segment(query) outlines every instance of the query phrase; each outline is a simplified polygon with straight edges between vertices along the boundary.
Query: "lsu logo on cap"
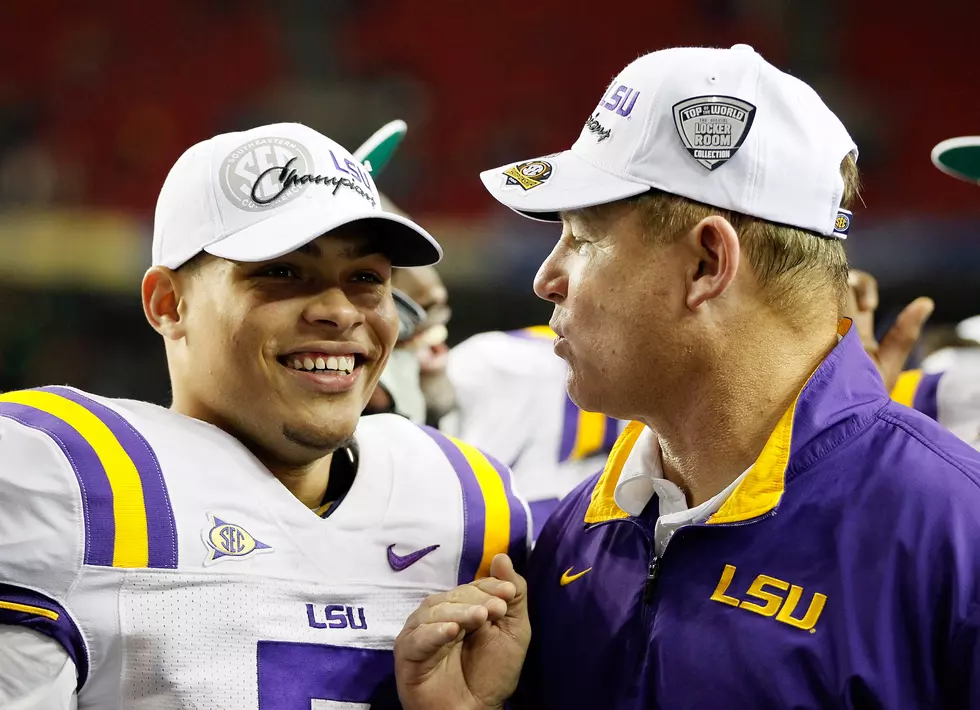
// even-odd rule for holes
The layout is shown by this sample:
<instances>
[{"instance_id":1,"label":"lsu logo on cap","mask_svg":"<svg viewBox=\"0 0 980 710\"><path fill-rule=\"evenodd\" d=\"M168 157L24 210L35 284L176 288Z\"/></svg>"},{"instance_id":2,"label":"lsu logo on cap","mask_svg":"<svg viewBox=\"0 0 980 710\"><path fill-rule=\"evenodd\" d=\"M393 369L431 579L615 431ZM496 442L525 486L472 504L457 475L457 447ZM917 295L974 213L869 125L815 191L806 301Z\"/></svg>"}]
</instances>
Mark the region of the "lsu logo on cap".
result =
<instances>
[{"instance_id":1,"label":"lsu logo on cap","mask_svg":"<svg viewBox=\"0 0 980 710\"><path fill-rule=\"evenodd\" d=\"M553 171L551 164L543 160L535 160L511 167L503 173L506 178L504 187L513 186L519 186L525 191L541 185L549 179Z\"/></svg>"},{"instance_id":2,"label":"lsu logo on cap","mask_svg":"<svg viewBox=\"0 0 980 710\"><path fill-rule=\"evenodd\" d=\"M257 540L242 527L232 523L228 523L209 513L210 529L204 531L204 541L209 549L208 555L203 563L207 566L226 558L238 558L245 557L251 554L272 551L271 547Z\"/></svg>"},{"instance_id":3,"label":"lsu logo on cap","mask_svg":"<svg viewBox=\"0 0 980 710\"><path fill-rule=\"evenodd\" d=\"M673 106L673 116L676 129L686 149L702 166L712 171L730 160L741 146L751 127L756 110L755 106L745 101L730 96L700 96L684 100Z\"/></svg>"},{"instance_id":4,"label":"lsu logo on cap","mask_svg":"<svg viewBox=\"0 0 980 710\"><path fill-rule=\"evenodd\" d=\"M838 210L838 211L835 221L833 233L833 236L842 239L846 238L850 230L853 215L852 212L842 208Z\"/></svg>"}]
</instances>

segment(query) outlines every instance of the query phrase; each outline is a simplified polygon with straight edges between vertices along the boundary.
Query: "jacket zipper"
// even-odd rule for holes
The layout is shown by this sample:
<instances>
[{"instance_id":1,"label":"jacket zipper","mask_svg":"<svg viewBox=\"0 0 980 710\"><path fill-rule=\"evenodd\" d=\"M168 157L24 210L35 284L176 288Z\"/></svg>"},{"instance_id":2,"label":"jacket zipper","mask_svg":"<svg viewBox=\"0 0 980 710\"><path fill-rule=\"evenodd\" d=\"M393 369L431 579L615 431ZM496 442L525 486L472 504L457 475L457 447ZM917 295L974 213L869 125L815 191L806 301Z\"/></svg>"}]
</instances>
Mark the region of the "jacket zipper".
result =
<instances>
[{"instance_id":1,"label":"jacket zipper","mask_svg":"<svg viewBox=\"0 0 980 710\"><path fill-rule=\"evenodd\" d=\"M654 550L648 566L648 573L644 584L643 597L643 601L645 605L651 605L658 580L660 559L656 556L656 551Z\"/></svg>"},{"instance_id":2,"label":"jacket zipper","mask_svg":"<svg viewBox=\"0 0 980 710\"><path fill-rule=\"evenodd\" d=\"M651 555L648 565L648 569L643 590L643 600L645 608L652 604L658 584L659 575L663 557L658 557L655 544L643 533L651 547ZM705 523L695 523L682 526L675 531L671 541L686 528L691 528L695 527L706 528L738 527L757 522L773 516L777 512L773 509L760 516L747 520L728 523L721 523L712 525ZM664 555L669 544L664 548Z\"/></svg>"}]
</instances>

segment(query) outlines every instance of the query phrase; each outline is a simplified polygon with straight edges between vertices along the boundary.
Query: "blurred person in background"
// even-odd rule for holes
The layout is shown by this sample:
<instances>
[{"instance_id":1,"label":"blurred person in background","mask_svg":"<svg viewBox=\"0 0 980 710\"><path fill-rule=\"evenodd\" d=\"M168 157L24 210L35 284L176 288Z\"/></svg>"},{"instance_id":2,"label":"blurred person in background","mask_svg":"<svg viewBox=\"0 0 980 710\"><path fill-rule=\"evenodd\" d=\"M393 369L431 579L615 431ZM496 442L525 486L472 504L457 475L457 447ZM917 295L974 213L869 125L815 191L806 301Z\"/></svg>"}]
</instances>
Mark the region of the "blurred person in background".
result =
<instances>
[{"instance_id":1,"label":"blurred person in background","mask_svg":"<svg viewBox=\"0 0 980 710\"><path fill-rule=\"evenodd\" d=\"M498 331L478 333L452 348L449 355L448 375L455 389L458 406L455 415L457 436L492 453L511 468L530 507L535 538L562 498L587 478L600 471L622 427L620 421L601 413L580 409L566 391L567 364L554 353L555 333L546 324L508 332Z\"/></svg>"},{"instance_id":2,"label":"blurred person in background","mask_svg":"<svg viewBox=\"0 0 980 710\"><path fill-rule=\"evenodd\" d=\"M528 546L527 510L512 490L509 472L475 448L397 416L360 417L395 344L398 325L390 286L391 268L431 265L442 256L438 243L416 223L384 210L370 173L337 143L302 124L276 124L215 137L191 147L176 161L160 191L154 222L152 265L141 282L144 313L165 344L173 398L170 409L134 400L110 399L63 386L0 394L0 706L26 709L192 707L286 710L330 702L396 708L391 648L404 620L425 595L493 574L506 579L515 572L503 552L520 565ZM497 598L484 611L495 619L505 601Z\"/></svg>"},{"instance_id":3,"label":"blurred person in background","mask_svg":"<svg viewBox=\"0 0 980 710\"><path fill-rule=\"evenodd\" d=\"M561 498L587 477L601 469L621 429L621 423L602 414L580 410L565 392L566 363L553 353L554 332L546 325L515 330L478 333L447 351L445 344L450 313L448 291L434 266L394 270L392 279L396 300L406 331L400 338L365 413L394 412L419 422L423 420L486 451L509 466L517 478L522 495L529 501L535 537ZM383 127L354 153L371 164L374 178L382 172L408 128L404 122L396 121ZM382 192L382 204L390 211L405 216Z\"/></svg>"},{"instance_id":4,"label":"blurred person in background","mask_svg":"<svg viewBox=\"0 0 980 710\"><path fill-rule=\"evenodd\" d=\"M537 273L534 292L554 304L555 351L568 363L567 390L579 405L629 422L602 472L565 497L536 541L525 586L510 577L499 589L511 595L505 616L487 625L482 612L491 594L468 585L430 597L413 613L396 643L396 677L405 710L465 707L501 708L521 678L513 707L651 708L980 707L980 455L931 419L892 401L845 311L849 275L843 243L853 221L847 209L858 197L857 149L846 129L810 86L766 63L751 47L679 48L650 53L632 62L609 85L571 150L503 166L480 175L491 196L520 214L563 224L560 239Z\"/></svg>"},{"instance_id":5,"label":"blurred person in background","mask_svg":"<svg viewBox=\"0 0 980 710\"><path fill-rule=\"evenodd\" d=\"M365 413L369 414L390 412L404 416L419 424L426 423L437 427L442 418L455 408L455 393L446 375L447 327L451 313L448 303L448 293L436 269L427 266L394 269L392 275L393 295L398 313L400 326L398 340Z\"/></svg>"},{"instance_id":6,"label":"blurred person in background","mask_svg":"<svg viewBox=\"0 0 980 710\"><path fill-rule=\"evenodd\" d=\"M886 387L896 401L914 408L936 420L974 448L980 449L980 316L973 316L953 326L939 326L923 338L926 351L918 369L902 370L922 333L922 326L934 307L929 299L920 298L907 305L879 342L875 337L874 314L879 302L877 282L872 274L854 269L850 276L849 313L852 313L866 350L878 366ZM980 183L980 136L949 138L936 145L930 155L934 165L945 173L975 184Z\"/></svg>"},{"instance_id":7,"label":"blurred person in background","mask_svg":"<svg viewBox=\"0 0 980 710\"><path fill-rule=\"evenodd\" d=\"M396 413L419 424L426 423L434 426L455 407L455 395L445 373L448 331L447 326L451 316L447 290L437 270L432 265L410 268L395 268L392 273L392 291L399 319L399 334L395 347L364 413ZM352 154L369 168L373 178L377 181L407 133L407 124L402 120L395 120L381 127ZM380 193L382 207L388 212L410 219L386 194Z\"/></svg>"}]
</instances>

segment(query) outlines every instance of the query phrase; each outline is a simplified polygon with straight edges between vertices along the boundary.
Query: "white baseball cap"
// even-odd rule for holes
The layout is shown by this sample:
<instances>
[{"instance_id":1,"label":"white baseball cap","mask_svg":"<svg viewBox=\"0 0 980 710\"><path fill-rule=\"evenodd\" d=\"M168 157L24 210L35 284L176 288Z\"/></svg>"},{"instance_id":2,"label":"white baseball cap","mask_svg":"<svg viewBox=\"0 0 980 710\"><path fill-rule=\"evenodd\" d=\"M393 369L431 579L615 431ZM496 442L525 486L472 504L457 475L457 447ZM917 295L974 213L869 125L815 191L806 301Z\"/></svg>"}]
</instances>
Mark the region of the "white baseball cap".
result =
<instances>
[{"instance_id":1,"label":"white baseball cap","mask_svg":"<svg viewBox=\"0 0 980 710\"><path fill-rule=\"evenodd\" d=\"M849 212L840 209L844 186L839 167L845 156L858 150L844 126L808 85L770 65L748 45L736 45L730 49L702 48L673 48L650 53L629 64L610 85L570 150L508 165L481 173L483 184L498 201L525 216L544 221L559 221L558 213L606 203L641 194L653 188L713 206L829 236L844 238L852 220Z\"/></svg>"},{"instance_id":2,"label":"white baseball cap","mask_svg":"<svg viewBox=\"0 0 980 710\"><path fill-rule=\"evenodd\" d=\"M152 251L153 264L175 269L202 251L226 259L249 262L278 258L340 226L358 221L372 220L387 255L395 266L418 266L438 263L443 252L432 235L408 218L385 211L370 172L339 144L305 125L293 123L280 123L213 137L189 148L174 164L163 185L156 205Z\"/></svg>"}]
</instances>

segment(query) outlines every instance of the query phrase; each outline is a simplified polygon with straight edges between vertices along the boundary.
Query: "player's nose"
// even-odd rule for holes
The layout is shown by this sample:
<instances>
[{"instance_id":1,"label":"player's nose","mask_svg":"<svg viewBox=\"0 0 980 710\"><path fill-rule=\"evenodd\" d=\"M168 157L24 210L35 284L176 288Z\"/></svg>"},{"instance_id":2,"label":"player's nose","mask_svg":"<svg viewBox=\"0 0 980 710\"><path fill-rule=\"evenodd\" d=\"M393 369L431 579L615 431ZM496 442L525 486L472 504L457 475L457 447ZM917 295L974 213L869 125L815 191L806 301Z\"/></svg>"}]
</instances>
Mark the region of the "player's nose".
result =
<instances>
[{"instance_id":1,"label":"player's nose","mask_svg":"<svg viewBox=\"0 0 980 710\"><path fill-rule=\"evenodd\" d=\"M567 275L562 267L561 261L557 255L558 248L556 247L543 262L536 273L533 286L535 294L540 298L557 304L562 302L567 294Z\"/></svg>"},{"instance_id":2,"label":"player's nose","mask_svg":"<svg viewBox=\"0 0 980 710\"><path fill-rule=\"evenodd\" d=\"M364 317L360 310L352 303L341 288L331 288L320 292L305 304L303 312L303 319L312 324L329 325L342 331L346 331L364 321Z\"/></svg>"}]
</instances>

